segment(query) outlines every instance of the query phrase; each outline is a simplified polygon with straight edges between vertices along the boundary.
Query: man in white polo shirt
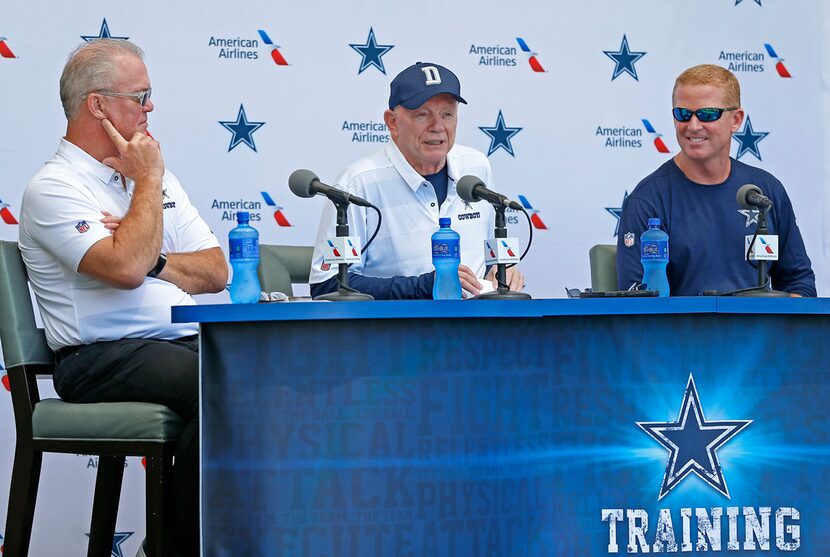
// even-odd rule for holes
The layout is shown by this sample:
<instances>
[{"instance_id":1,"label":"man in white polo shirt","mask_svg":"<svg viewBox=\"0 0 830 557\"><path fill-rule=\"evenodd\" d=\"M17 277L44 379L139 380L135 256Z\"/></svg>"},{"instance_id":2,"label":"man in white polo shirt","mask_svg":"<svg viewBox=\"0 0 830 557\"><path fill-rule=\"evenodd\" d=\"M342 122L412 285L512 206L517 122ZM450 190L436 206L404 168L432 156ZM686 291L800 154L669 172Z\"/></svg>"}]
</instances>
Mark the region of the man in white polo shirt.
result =
<instances>
[{"instance_id":1,"label":"man in white polo shirt","mask_svg":"<svg viewBox=\"0 0 830 557\"><path fill-rule=\"evenodd\" d=\"M359 263L352 264L349 271L349 286L379 299L431 299L434 279L430 238L437 229L439 217L451 217L453 229L461 236L461 263L459 275L463 289L475 296L482 288L481 279L495 283L495 266L485 277L484 242L492 233L494 226L494 209L486 202L466 203L456 195L455 184L464 175L475 175L493 189L492 169L486 156L471 148L455 144L458 104L467 102L461 97L459 80L450 70L437 64L419 62L401 71L390 84L389 109L384 112L384 120L392 140L385 149L350 165L335 182L336 187L363 198L380 208L383 215L381 228ZM333 204L327 203L321 217L310 274L311 294L315 297L338 289L337 268L324 264L321 246L328 237L335 236L336 215ZM352 205L349 209L350 235L359 236L364 247L377 227L378 219L374 211ZM507 270L510 290L520 290L524 284L523 276L516 267Z\"/></svg>"},{"instance_id":2,"label":"man in white polo shirt","mask_svg":"<svg viewBox=\"0 0 830 557\"><path fill-rule=\"evenodd\" d=\"M127 41L103 39L84 44L71 54L60 80L61 99L68 122L66 134L52 157L26 187L21 205L19 245L40 310L49 346L56 352L55 389L63 399L74 402L139 401L165 404L188 422L177 448L174 474L177 498L177 543L182 555L198 555L198 360L195 324L171 323L171 305L193 304L192 294L222 291L227 281L227 265L217 240L193 207L175 176L165 169L159 145L147 132L147 116L155 107L150 99L151 87L141 49Z\"/></svg>"}]
</instances>

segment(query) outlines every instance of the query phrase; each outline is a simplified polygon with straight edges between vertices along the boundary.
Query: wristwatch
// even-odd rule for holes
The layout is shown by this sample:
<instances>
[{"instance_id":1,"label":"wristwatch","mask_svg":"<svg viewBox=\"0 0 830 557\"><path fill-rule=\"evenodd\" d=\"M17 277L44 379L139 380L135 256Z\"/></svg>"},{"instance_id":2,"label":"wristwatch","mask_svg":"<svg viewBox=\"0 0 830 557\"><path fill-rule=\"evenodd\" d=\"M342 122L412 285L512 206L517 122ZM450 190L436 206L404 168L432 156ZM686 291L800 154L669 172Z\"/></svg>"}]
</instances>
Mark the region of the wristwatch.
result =
<instances>
[{"instance_id":1,"label":"wristwatch","mask_svg":"<svg viewBox=\"0 0 830 557\"><path fill-rule=\"evenodd\" d=\"M146 276L151 278L155 278L161 273L165 266L167 262L167 257L165 253L160 253L156 264L154 268L149 271Z\"/></svg>"}]
</instances>

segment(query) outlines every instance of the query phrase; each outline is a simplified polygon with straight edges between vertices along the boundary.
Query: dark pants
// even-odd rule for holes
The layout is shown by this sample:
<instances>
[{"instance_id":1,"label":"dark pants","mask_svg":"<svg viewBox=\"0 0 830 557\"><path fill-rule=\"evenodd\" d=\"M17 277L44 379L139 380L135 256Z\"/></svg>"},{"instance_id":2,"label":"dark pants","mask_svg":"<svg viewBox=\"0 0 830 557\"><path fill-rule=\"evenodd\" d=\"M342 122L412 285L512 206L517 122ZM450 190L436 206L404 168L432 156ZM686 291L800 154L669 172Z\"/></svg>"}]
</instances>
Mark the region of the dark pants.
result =
<instances>
[{"instance_id":1,"label":"dark pants","mask_svg":"<svg viewBox=\"0 0 830 557\"><path fill-rule=\"evenodd\" d=\"M131 339L97 343L60 351L53 379L56 391L63 400L76 403L130 401L163 404L183 418L186 423L177 447L174 459L174 479L176 499L176 532L178 548L184 556L197 556L199 552L198 518L199 514L199 460L198 340L196 336L177 340Z\"/></svg>"}]
</instances>

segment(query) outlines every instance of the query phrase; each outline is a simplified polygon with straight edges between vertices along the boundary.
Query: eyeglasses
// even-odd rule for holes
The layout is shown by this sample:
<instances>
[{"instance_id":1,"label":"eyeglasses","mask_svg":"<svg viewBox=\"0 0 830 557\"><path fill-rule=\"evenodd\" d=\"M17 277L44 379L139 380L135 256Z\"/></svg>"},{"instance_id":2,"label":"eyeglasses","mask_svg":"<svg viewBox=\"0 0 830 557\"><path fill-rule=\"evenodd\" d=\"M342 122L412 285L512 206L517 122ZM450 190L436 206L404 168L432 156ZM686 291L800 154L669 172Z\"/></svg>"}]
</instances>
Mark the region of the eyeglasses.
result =
<instances>
[{"instance_id":1,"label":"eyeglasses","mask_svg":"<svg viewBox=\"0 0 830 557\"><path fill-rule=\"evenodd\" d=\"M146 90L129 93L122 93L114 92L104 89L95 91L85 94L81 98L81 100L85 100L90 93L95 93L111 97L120 97L129 98L140 104L143 108L150 99L152 91L152 88Z\"/></svg>"},{"instance_id":2,"label":"eyeglasses","mask_svg":"<svg viewBox=\"0 0 830 557\"><path fill-rule=\"evenodd\" d=\"M680 122L689 122L694 114L700 122L713 122L719 120L725 111L734 111L738 109L737 107L729 108L720 108L712 107L702 108L695 111L685 108L679 107L675 107L672 111L674 119Z\"/></svg>"}]
</instances>

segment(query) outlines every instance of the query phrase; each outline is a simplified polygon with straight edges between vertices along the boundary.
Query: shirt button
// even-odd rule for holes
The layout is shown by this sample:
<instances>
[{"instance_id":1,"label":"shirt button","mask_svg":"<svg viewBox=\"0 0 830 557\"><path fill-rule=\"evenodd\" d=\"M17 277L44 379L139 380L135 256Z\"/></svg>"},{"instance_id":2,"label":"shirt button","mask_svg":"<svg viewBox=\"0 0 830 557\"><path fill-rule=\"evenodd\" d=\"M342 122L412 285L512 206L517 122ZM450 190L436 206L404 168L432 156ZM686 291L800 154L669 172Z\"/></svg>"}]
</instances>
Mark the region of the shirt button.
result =
<instances>
[{"instance_id":1,"label":"shirt button","mask_svg":"<svg viewBox=\"0 0 830 557\"><path fill-rule=\"evenodd\" d=\"M115 174L114 179L116 182L120 180L119 179L118 175L116 175Z\"/></svg>"},{"instance_id":2,"label":"shirt button","mask_svg":"<svg viewBox=\"0 0 830 557\"><path fill-rule=\"evenodd\" d=\"M433 202L429 205L432 207L435 207L436 204Z\"/></svg>"}]
</instances>

